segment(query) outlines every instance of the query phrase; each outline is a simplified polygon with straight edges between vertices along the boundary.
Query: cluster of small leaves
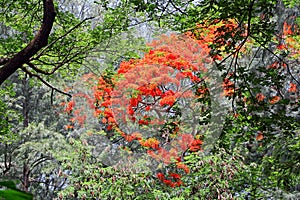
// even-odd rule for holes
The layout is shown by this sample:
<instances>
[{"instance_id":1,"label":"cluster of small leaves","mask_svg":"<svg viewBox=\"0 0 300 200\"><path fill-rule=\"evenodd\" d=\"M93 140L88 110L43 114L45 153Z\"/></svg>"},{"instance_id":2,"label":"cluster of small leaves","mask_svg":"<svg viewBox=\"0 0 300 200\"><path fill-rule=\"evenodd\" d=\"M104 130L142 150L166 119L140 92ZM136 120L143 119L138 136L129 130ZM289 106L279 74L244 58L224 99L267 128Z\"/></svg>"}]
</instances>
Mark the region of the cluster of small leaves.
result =
<instances>
[{"instance_id":1,"label":"cluster of small leaves","mask_svg":"<svg viewBox=\"0 0 300 200\"><path fill-rule=\"evenodd\" d=\"M15 110L11 109L12 104L7 105L7 101L8 103L13 97L14 99L15 94L12 86L8 86L5 88L0 90L0 98L1 96L0 103L0 138L1 142L6 143L6 144L10 143L16 139L16 135L15 134L12 130L14 125L14 122L18 122L20 119L20 115ZM11 104L14 102L10 102Z\"/></svg>"},{"instance_id":2,"label":"cluster of small leaves","mask_svg":"<svg viewBox=\"0 0 300 200\"><path fill-rule=\"evenodd\" d=\"M33 195L19 190L17 189L16 184L14 181L5 181L1 180L0 183L0 189L1 187L0 193L0 197L5 199L6 200L31 200L33 199Z\"/></svg>"},{"instance_id":3,"label":"cluster of small leaves","mask_svg":"<svg viewBox=\"0 0 300 200\"><path fill-rule=\"evenodd\" d=\"M108 166L103 165L99 159L92 154L92 149L90 145L88 145L88 141L93 135L97 135L97 133L88 131L86 134L82 134L80 138L76 140L74 139L69 139L70 149L62 151L59 160L61 161L62 171L62 176L69 177L68 186L58 194L58 199L88 199L92 198L109 199L123 199L144 198L153 198L150 193L151 189L151 184L154 180L150 173L130 173L130 166L124 166L124 168Z\"/></svg>"},{"instance_id":4,"label":"cluster of small leaves","mask_svg":"<svg viewBox=\"0 0 300 200\"><path fill-rule=\"evenodd\" d=\"M263 58L258 55L263 55L264 50L253 48L252 53L239 57L240 60L231 74L231 80L234 84L235 88L233 97L235 103L232 116L227 119L227 124L221 137L222 145L225 149L233 151L237 148L240 150L245 158L245 163L249 165L254 165L258 168L252 168L252 172L260 181L250 180L247 188L251 191L250 195L254 197L269 196L277 196L276 188L290 194L297 192L299 168L296 163L299 158L299 151L296 150L299 139L299 118L297 113L299 113L299 80L297 77L299 73L294 64L298 54L294 45L298 46L298 41L292 37L293 33L290 26L285 23L282 36L275 52L273 53L265 54ZM288 49L290 53L283 59L277 55ZM295 151L291 151L291 146L295 147ZM278 43L275 39L274 43Z\"/></svg>"}]
</instances>

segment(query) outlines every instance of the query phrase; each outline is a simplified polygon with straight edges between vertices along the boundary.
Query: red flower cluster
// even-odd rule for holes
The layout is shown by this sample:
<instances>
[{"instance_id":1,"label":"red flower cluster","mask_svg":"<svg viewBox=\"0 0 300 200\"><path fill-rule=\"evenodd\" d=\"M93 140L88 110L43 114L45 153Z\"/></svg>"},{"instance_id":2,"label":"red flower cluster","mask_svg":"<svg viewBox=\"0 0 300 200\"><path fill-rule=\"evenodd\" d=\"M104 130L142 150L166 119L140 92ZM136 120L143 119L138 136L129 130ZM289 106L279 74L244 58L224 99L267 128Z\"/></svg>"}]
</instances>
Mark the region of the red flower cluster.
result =
<instances>
[{"instance_id":1,"label":"red flower cluster","mask_svg":"<svg viewBox=\"0 0 300 200\"><path fill-rule=\"evenodd\" d=\"M159 143L160 143L157 139L153 138L147 138L149 139L142 141L141 139L140 144L144 147L146 147L154 149L158 149L159 147Z\"/></svg>"},{"instance_id":2,"label":"red flower cluster","mask_svg":"<svg viewBox=\"0 0 300 200\"><path fill-rule=\"evenodd\" d=\"M126 142L132 142L135 140L145 149L150 156L158 161L168 165L172 163L176 166L177 170L182 170L183 173L189 173L190 169L180 159L181 152L188 150L192 152L201 150L202 141L189 134L180 133L180 122L170 133L173 146L170 150L163 148L163 141L150 135L145 137L141 134L136 132L132 133L124 132L119 127L119 123L136 123L135 125L142 127L158 126L167 122L162 118L155 118L150 114L159 112L166 113L171 112L175 105L181 100L202 98L209 94L208 90L202 83L199 73L208 71L203 64L213 62L209 56L208 45L203 43L204 40L198 41L188 36L184 36L172 35L168 36L164 35L160 40L154 41L148 46L153 48L140 59L131 60L122 62L118 71L114 75L104 74L99 78L97 86L94 87L94 96L91 101L88 97L83 97L90 101L91 108L95 109L95 116L99 118L101 123L105 124L106 130L119 134ZM167 178L162 174L157 175L158 179L170 187L176 187L182 185L181 176L175 173L170 173ZM65 110L69 112L73 109L74 103L70 102ZM83 124L84 116L79 116L79 111L76 116ZM182 82L187 81L189 87L182 88ZM90 80L92 76L86 76L85 79ZM212 38L207 38L205 42L212 40Z\"/></svg>"},{"instance_id":3,"label":"red flower cluster","mask_svg":"<svg viewBox=\"0 0 300 200\"><path fill-rule=\"evenodd\" d=\"M223 82L224 96L229 97L227 96L231 96L233 95L235 91L234 84L235 83L231 82L229 78L225 78Z\"/></svg>"},{"instance_id":4,"label":"red flower cluster","mask_svg":"<svg viewBox=\"0 0 300 200\"><path fill-rule=\"evenodd\" d=\"M291 92L297 92L297 85L294 83L290 83L290 87L288 91Z\"/></svg>"},{"instance_id":5,"label":"red flower cluster","mask_svg":"<svg viewBox=\"0 0 300 200\"><path fill-rule=\"evenodd\" d=\"M189 148L191 150L189 151L195 152L201 150L201 146L203 143L203 141L198 139L194 139L196 140L193 140Z\"/></svg>"},{"instance_id":6,"label":"red flower cluster","mask_svg":"<svg viewBox=\"0 0 300 200\"><path fill-rule=\"evenodd\" d=\"M64 111L68 113L69 113L73 110L75 103L74 101L69 101L67 104L67 105Z\"/></svg>"},{"instance_id":7,"label":"red flower cluster","mask_svg":"<svg viewBox=\"0 0 300 200\"><path fill-rule=\"evenodd\" d=\"M166 178L164 174L160 173L158 173L157 176L158 179L168 186L173 187L178 187L182 185L184 183L181 180L181 176L179 174L175 173L169 173L168 179Z\"/></svg>"},{"instance_id":8,"label":"red flower cluster","mask_svg":"<svg viewBox=\"0 0 300 200\"><path fill-rule=\"evenodd\" d=\"M265 97L262 93L258 93L256 96L256 99L260 102L262 102L265 98Z\"/></svg>"}]
</instances>

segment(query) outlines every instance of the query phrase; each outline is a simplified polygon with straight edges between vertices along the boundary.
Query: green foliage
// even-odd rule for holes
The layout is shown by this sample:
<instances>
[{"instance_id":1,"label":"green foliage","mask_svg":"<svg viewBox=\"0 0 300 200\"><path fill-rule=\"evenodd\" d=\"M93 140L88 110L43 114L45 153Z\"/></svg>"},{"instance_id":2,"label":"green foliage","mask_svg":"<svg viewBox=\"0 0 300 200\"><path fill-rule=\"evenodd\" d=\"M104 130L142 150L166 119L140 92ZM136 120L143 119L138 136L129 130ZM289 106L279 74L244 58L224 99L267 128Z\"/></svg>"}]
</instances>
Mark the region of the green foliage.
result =
<instances>
[{"instance_id":1,"label":"green foliage","mask_svg":"<svg viewBox=\"0 0 300 200\"><path fill-rule=\"evenodd\" d=\"M242 195L243 185L247 182L240 177L243 177L247 167L243 162L243 157L237 152L231 155L227 153L224 149L215 149L216 153L205 155L201 153L194 153L185 157L185 163L191 167L191 173L183 178L184 186L182 192L179 192L181 198L188 199L215 199L219 198L224 199L228 199L235 198L237 194Z\"/></svg>"},{"instance_id":2,"label":"green foliage","mask_svg":"<svg viewBox=\"0 0 300 200\"><path fill-rule=\"evenodd\" d=\"M5 161L8 165L2 169L4 175L12 180L19 178L24 179L24 166L31 170L29 177L31 182L26 186L36 199L54 198L69 199L232 199L299 199L300 149L299 94L298 45L292 49L282 50L276 48L286 36L281 36L283 23L297 18L294 12L300 1L283 1L285 8L279 1L271 0L250 1L246 0L194 1L181 0L165 1L152 0L148 1L113 1L101 0L92 5L90 1L71 1L56 1L57 16L47 46L29 60L32 64L47 72L57 71L59 73L40 76L71 93L90 94L77 78L91 71L109 81L122 61L140 57L148 50L141 33L149 30L141 28L136 31L131 27L148 20L157 21L159 25L181 32L198 30L196 24L206 24L232 20L239 25L234 29L229 29L225 24L220 26L217 31L225 34L217 35L211 42L210 48L213 55L232 55L217 64L224 78L229 78L237 88L236 93L228 98L232 103L221 136L209 154L185 152L182 156L182 160L190 169L190 173L182 177L183 185L172 189L157 179L154 172L141 170L147 165L146 161L140 161L134 165L124 165L121 161L113 166L109 164L110 155L103 150L107 147L120 154L125 153L102 138L111 135L101 130L103 128L99 121L94 124L72 124L69 118L74 117L75 113L62 113L63 107L58 106L66 97L57 96L19 71L0 91L0 149L1 166ZM0 4L0 59L9 58L27 45L33 38L40 25L42 17L42 2L37 0L21 1L2 0ZM16 189L23 187L21 183L16 186L14 181L0 181L0 199L33 199L32 195ZM176 167L159 165L156 170L168 173ZM297 91L287 92L291 82L296 84ZM78 6L85 10L87 4L91 5L88 12L79 11ZM243 44L246 50L236 49L236 44ZM211 106L209 99L204 98L201 103ZM281 98L276 102L270 102L275 95ZM223 48L222 40L232 42ZM291 36L295 43L299 42L298 36ZM166 125L166 129L174 129L171 123ZM263 94L265 98L258 99L257 94ZM277 67L271 67L275 61L279 63ZM75 125L69 129L64 126L68 124ZM23 65L33 72L29 65ZM21 126L21 114L24 120Z\"/></svg>"},{"instance_id":3,"label":"green foliage","mask_svg":"<svg viewBox=\"0 0 300 200\"><path fill-rule=\"evenodd\" d=\"M16 187L15 183L12 181L0 181L0 187L4 187L6 189L1 188L0 191L0 199L7 200L31 200L33 199L33 195L19 190Z\"/></svg>"},{"instance_id":4,"label":"green foliage","mask_svg":"<svg viewBox=\"0 0 300 200\"><path fill-rule=\"evenodd\" d=\"M15 138L16 140L16 135L12 132L13 124L13 122L19 121L20 119L20 115L14 110L9 107L6 103L8 101L12 98L14 98L15 94L13 90L13 86L7 86L6 88L0 89L0 136L0 140L4 143L11 143Z\"/></svg>"},{"instance_id":5,"label":"green foliage","mask_svg":"<svg viewBox=\"0 0 300 200\"><path fill-rule=\"evenodd\" d=\"M283 0L283 2L285 6L293 8L294 7L300 4L300 1L298 0Z\"/></svg>"},{"instance_id":6,"label":"green foliage","mask_svg":"<svg viewBox=\"0 0 300 200\"><path fill-rule=\"evenodd\" d=\"M101 164L101 160L98 160L92 153L92 146L87 144L88 140L91 136L84 134L78 140L70 139L71 149L59 153L58 159L62 161L62 166L64 170L69 170L73 172L69 176L69 183L66 189L65 189L58 195L63 197L63 199L91 198L110 199L130 199L142 195L145 190L150 190L150 185L145 182L147 174L132 174L124 169L122 170L118 167L118 169Z\"/></svg>"}]
</instances>

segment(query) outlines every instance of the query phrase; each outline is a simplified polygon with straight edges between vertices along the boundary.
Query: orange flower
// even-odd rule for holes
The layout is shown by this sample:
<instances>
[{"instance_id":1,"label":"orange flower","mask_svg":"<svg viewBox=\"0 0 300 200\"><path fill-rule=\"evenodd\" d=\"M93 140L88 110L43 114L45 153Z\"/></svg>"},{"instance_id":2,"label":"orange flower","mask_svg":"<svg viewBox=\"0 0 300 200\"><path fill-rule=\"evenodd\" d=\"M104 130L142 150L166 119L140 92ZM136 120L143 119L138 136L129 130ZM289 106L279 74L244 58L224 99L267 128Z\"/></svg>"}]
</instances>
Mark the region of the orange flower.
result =
<instances>
[{"instance_id":1,"label":"orange flower","mask_svg":"<svg viewBox=\"0 0 300 200\"><path fill-rule=\"evenodd\" d=\"M220 55L214 55L213 58L215 60L222 60L224 58Z\"/></svg>"},{"instance_id":2,"label":"orange flower","mask_svg":"<svg viewBox=\"0 0 300 200\"><path fill-rule=\"evenodd\" d=\"M105 118L103 118L102 121L102 123L107 123L107 119Z\"/></svg>"},{"instance_id":3,"label":"orange flower","mask_svg":"<svg viewBox=\"0 0 300 200\"><path fill-rule=\"evenodd\" d=\"M160 100L160 106L162 106L167 105L172 106L176 100L176 98L173 94L172 96L168 96L164 97Z\"/></svg>"},{"instance_id":4,"label":"orange flower","mask_svg":"<svg viewBox=\"0 0 300 200\"><path fill-rule=\"evenodd\" d=\"M239 114L238 113L234 113L233 117L236 118L240 117L239 116Z\"/></svg>"},{"instance_id":5,"label":"orange flower","mask_svg":"<svg viewBox=\"0 0 300 200\"><path fill-rule=\"evenodd\" d=\"M164 174L160 173L158 173L157 176L158 179L162 181L166 178L165 177Z\"/></svg>"},{"instance_id":6,"label":"orange flower","mask_svg":"<svg viewBox=\"0 0 300 200\"><path fill-rule=\"evenodd\" d=\"M142 134L137 132L133 132L135 133L132 133L132 135L135 139L140 140L142 140Z\"/></svg>"},{"instance_id":7,"label":"orange flower","mask_svg":"<svg viewBox=\"0 0 300 200\"><path fill-rule=\"evenodd\" d=\"M68 102L66 109L65 107L65 112L66 112L70 113L73 109L75 105L75 102L73 101L69 101L71 102Z\"/></svg>"},{"instance_id":8,"label":"orange flower","mask_svg":"<svg viewBox=\"0 0 300 200\"><path fill-rule=\"evenodd\" d=\"M158 146L160 142L156 139L154 138L150 138L145 141L140 141L140 144L145 147L153 148L154 149L158 149L159 146Z\"/></svg>"},{"instance_id":9,"label":"orange flower","mask_svg":"<svg viewBox=\"0 0 300 200\"><path fill-rule=\"evenodd\" d=\"M189 148L190 150L190 151L194 152L200 150L201 149L201 145L204 143L200 140L199 139L195 139L191 144Z\"/></svg>"},{"instance_id":10,"label":"orange flower","mask_svg":"<svg viewBox=\"0 0 300 200\"><path fill-rule=\"evenodd\" d=\"M113 126L112 125L108 125L107 127L107 131L108 131L112 130Z\"/></svg>"},{"instance_id":11,"label":"orange flower","mask_svg":"<svg viewBox=\"0 0 300 200\"><path fill-rule=\"evenodd\" d=\"M285 22L284 21L283 32L284 35L289 35L293 34L292 27L291 25L290 25Z\"/></svg>"},{"instance_id":12,"label":"orange flower","mask_svg":"<svg viewBox=\"0 0 300 200\"><path fill-rule=\"evenodd\" d=\"M262 132L260 131L259 131L256 137L257 142L258 141L261 141L264 137Z\"/></svg>"},{"instance_id":13,"label":"orange flower","mask_svg":"<svg viewBox=\"0 0 300 200\"><path fill-rule=\"evenodd\" d=\"M75 127L71 125L66 125L65 128L66 130L71 129L73 129Z\"/></svg>"},{"instance_id":14,"label":"orange flower","mask_svg":"<svg viewBox=\"0 0 300 200\"><path fill-rule=\"evenodd\" d=\"M114 118L115 117L108 117L108 122L111 123L115 123L116 122Z\"/></svg>"},{"instance_id":15,"label":"orange flower","mask_svg":"<svg viewBox=\"0 0 300 200\"><path fill-rule=\"evenodd\" d=\"M141 120L138 121L138 124L143 125L148 125L150 123L146 120L141 119Z\"/></svg>"},{"instance_id":16,"label":"orange flower","mask_svg":"<svg viewBox=\"0 0 300 200\"><path fill-rule=\"evenodd\" d=\"M297 85L293 83L290 83L290 87L288 91L291 92L296 92L297 90Z\"/></svg>"},{"instance_id":17,"label":"orange flower","mask_svg":"<svg viewBox=\"0 0 300 200\"><path fill-rule=\"evenodd\" d=\"M224 96L228 97L233 95L235 91L234 88L234 83L229 80L229 78L225 78L223 82L224 94L223 92Z\"/></svg>"},{"instance_id":18,"label":"orange flower","mask_svg":"<svg viewBox=\"0 0 300 200\"><path fill-rule=\"evenodd\" d=\"M171 187L175 187L175 183L174 183L170 180L169 180L166 179L162 181L167 185Z\"/></svg>"},{"instance_id":19,"label":"orange flower","mask_svg":"<svg viewBox=\"0 0 300 200\"><path fill-rule=\"evenodd\" d=\"M107 100L103 102L102 101L101 106L106 107L110 106L111 105L111 101L109 100Z\"/></svg>"},{"instance_id":20,"label":"orange flower","mask_svg":"<svg viewBox=\"0 0 300 200\"><path fill-rule=\"evenodd\" d=\"M104 110L104 113L105 117L110 118L108 117L113 117L113 114L111 109L107 108Z\"/></svg>"},{"instance_id":21,"label":"orange flower","mask_svg":"<svg viewBox=\"0 0 300 200\"><path fill-rule=\"evenodd\" d=\"M188 173L189 175L190 169L186 166L188 165L183 164L185 163L179 162L177 163L176 164L178 169L183 169L187 175Z\"/></svg>"},{"instance_id":22,"label":"orange flower","mask_svg":"<svg viewBox=\"0 0 300 200\"><path fill-rule=\"evenodd\" d=\"M103 113L103 111L99 109L95 109L94 116L97 117L101 114Z\"/></svg>"},{"instance_id":23,"label":"orange flower","mask_svg":"<svg viewBox=\"0 0 300 200\"><path fill-rule=\"evenodd\" d=\"M276 47L280 50L287 49L286 45L282 44L281 44Z\"/></svg>"},{"instance_id":24,"label":"orange flower","mask_svg":"<svg viewBox=\"0 0 300 200\"><path fill-rule=\"evenodd\" d=\"M265 96L261 93L259 93L256 95L256 99L260 102L264 100L265 98Z\"/></svg>"},{"instance_id":25,"label":"orange flower","mask_svg":"<svg viewBox=\"0 0 300 200\"><path fill-rule=\"evenodd\" d=\"M136 138L132 135L128 135L124 134L125 135L122 135L128 143L129 142L130 142L134 140Z\"/></svg>"},{"instance_id":26,"label":"orange flower","mask_svg":"<svg viewBox=\"0 0 300 200\"><path fill-rule=\"evenodd\" d=\"M224 91L223 95L227 97L232 96L234 93L234 88L230 88L228 89L224 89Z\"/></svg>"},{"instance_id":27,"label":"orange flower","mask_svg":"<svg viewBox=\"0 0 300 200\"><path fill-rule=\"evenodd\" d=\"M64 107L66 103L67 102L62 101L60 104L60 106L63 106Z\"/></svg>"},{"instance_id":28,"label":"orange flower","mask_svg":"<svg viewBox=\"0 0 300 200\"><path fill-rule=\"evenodd\" d=\"M183 183L181 180L179 180L175 182L175 185L178 187L184 184Z\"/></svg>"},{"instance_id":29,"label":"orange flower","mask_svg":"<svg viewBox=\"0 0 300 200\"><path fill-rule=\"evenodd\" d=\"M267 68L276 69L278 68L279 64L276 60L275 62L268 66Z\"/></svg>"},{"instance_id":30,"label":"orange flower","mask_svg":"<svg viewBox=\"0 0 300 200\"><path fill-rule=\"evenodd\" d=\"M198 92L201 94L205 94L209 92L208 88L205 88L201 87L203 88L198 88L197 91Z\"/></svg>"},{"instance_id":31,"label":"orange flower","mask_svg":"<svg viewBox=\"0 0 300 200\"><path fill-rule=\"evenodd\" d=\"M280 99L280 97L279 96L275 96L273 97L268 101L272 104L273 104L277 103Z\"/></svg>"},{"instance_id":32,"label":"orange flower","mask_svg":"<svg viewBox=\"0 0 300 200\"><path fill-rule=\"evenodd\" d=\"M181 177L179 174L175 173L170 173L169 176L176 179L180 179Z\"/></svg>"}]
</instances>

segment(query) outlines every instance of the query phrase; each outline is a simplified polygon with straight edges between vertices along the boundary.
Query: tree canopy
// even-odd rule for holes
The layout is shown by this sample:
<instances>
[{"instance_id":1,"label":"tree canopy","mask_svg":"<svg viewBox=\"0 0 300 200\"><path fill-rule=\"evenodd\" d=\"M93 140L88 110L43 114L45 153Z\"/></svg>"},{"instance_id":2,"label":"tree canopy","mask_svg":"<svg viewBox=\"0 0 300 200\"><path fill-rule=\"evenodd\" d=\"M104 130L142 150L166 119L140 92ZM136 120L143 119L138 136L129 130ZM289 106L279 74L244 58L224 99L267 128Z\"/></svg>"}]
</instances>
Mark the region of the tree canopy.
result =
<instances>
[{"instance_id":1,"label":"tree canopy","mask_svg":"<svg viewBox=\"0 0 300 200\"><path fill-rule=\"evenodd\" d=\"M299 1L267 0L217 0L213 1L183 0L121 0L107 1L47 0L11 1L5 0L0 3L0 86L0 198L9 199L214 199L300 199L300 144L299 135L300 131L299 102L300 89L299 50L300 45L299 26Z\"/></svg>"}]
</instances>

